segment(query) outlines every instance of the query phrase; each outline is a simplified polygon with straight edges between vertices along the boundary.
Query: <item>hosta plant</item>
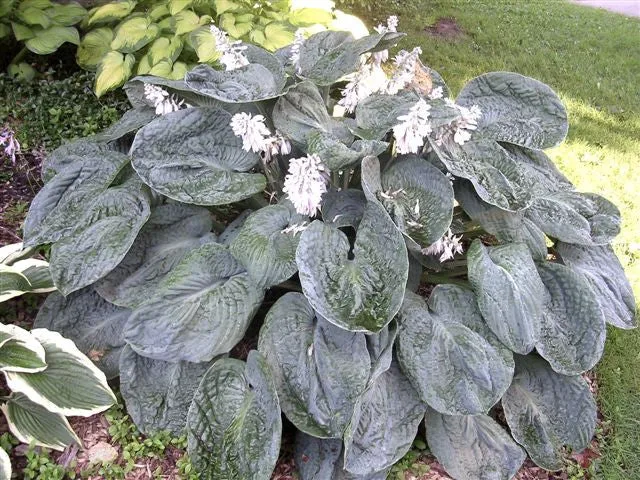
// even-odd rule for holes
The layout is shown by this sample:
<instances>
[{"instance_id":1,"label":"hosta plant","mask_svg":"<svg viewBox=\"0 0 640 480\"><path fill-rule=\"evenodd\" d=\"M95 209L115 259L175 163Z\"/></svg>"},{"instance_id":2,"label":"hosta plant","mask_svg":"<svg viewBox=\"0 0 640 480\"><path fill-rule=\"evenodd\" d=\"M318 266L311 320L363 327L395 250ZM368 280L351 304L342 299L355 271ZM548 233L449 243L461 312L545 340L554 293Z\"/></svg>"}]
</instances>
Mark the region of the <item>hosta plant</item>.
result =
<instances>
[{"instance_id":1,"label":"hosta plant","mask_svg":"<svg viewBox=\"0 0 640 480\"><path fill-rule=\"evenodd\" d=\"M595 428L596 405L582 374L596 364L603 351L607 322L621 328L633 328L636 302L610 243L621 229L618 209L598 194L577 192L542 151L562 142L567 132L567 111L549 86L515 73L495 72L471 80L454 100L439 74L419 62L420 48L398 52L391 61L387 50L400 38L393 17L374 34L356 40L349 33L321 32L272 53L251 45L229 44L227 71L200 65L179 81L140 76L126 86L133 108L105 133L58 148L43 165L45 185L32 204L25 225L26 246L51 244L51 274L58 291L48 297L35 323L73 338L111 378L118 376L129 414L144 433L162 429L188 433L188 451L202 479L269 479L281 448L282 414L297 429L296 462L302 479L380 479L408 451L422 423L431 450L455 479L504 479L513 477L528 454L541 467L554 471L562 466L565 448L577 451L588 445Z\"/></svg>"},{"instance_id":2,"label":"hosta plant","mask_svg":"<svg viewBox=\"0 0 640 480\"><path fill-rule=\"evenodd\" d=\"M40 259L31 258L35 253L34 249L23 249L22 243L17 243L0 247L0 303L25 293L47 293L55 290L49 270L48 262Z\"/></svg>"}]
</instances>

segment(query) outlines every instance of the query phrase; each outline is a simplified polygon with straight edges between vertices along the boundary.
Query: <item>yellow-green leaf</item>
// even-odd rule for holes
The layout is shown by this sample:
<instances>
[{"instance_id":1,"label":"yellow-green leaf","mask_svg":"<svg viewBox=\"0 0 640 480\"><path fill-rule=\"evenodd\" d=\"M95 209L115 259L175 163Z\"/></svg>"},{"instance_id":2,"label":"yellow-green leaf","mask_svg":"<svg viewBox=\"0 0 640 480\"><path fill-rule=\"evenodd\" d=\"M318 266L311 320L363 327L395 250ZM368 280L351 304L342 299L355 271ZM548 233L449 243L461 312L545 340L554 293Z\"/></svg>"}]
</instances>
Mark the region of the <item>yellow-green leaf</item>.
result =
<instances>
[{"instance_id":1,"label":"yellow-green leaf","mask_svg":"<svg viewBox=\"0 0 640 480\"><path fill-rule=\"evenodd\" d=\"M193 0L169 0L169 10L171 15L175 15L193 4Z\"/></svg>"},{"instance_id":2,"label":"yellow-green leaf","mask_svg":"<svg viewBox=\"0 0 640 480\"><path fill-rule=\"evenodd\" d=\"M265 27L265 33L266 41L264 45L265 48L272 51L290 44L294 41L294 34L286 25L274 22L272 22Z\"/></svg>"},{"instance_id":3,"label":"yellow-green leaf","mask_svg":"<svg viewBox=\"0 0 640 480\"><path fill-rule=\"evenodd\" d=\"M35 69L25 62L22 62L18 64L11 64L7 67L7 71L10 76L17 79L28 82L34 79L37 73Z\"/></svg>"},{"instance_id":4,"label":"yellow-green leaf","mask_svg":"<svg viewBox=\"0 0 640 480\"><path fill-rule=\"evenodd\" d=\"M155 39L159 35L160 31L159 26L146 17L135 17L122 22L116 29L113 41L111 43L111 49L119 51L123 53L134 53Z\"/></svg>"},{"instance_id":5,"label":"yellow-green leaf","mask_svg":"<svg viewBox=\"0 0 640 480\"><path fill-rule=\"evenodd\" d=\"M172 74L173 69L173 65L171 61L165 59L160 61L160 62L153 66L149 73L151 75L167 78Z\"/></svg>"},{"instance_id":6,"label":"yellow-green leaf","mask_svg":"<svg viewBox=\"0 0 640 480\"><path fill-rule=\"evenodd\" d=\"M13 8L15 1L16 0L0 0L0 17L4 17L10 13Z\"/></svg>"},{"instance_id":7,"label":"yellow-green leaf","mask_svg":"<svg viewBox=\"0 0 640 480\"><path fill-rule=\"evenodd\" d=\"M48 28L51 24L51 21L48 15L42 10L32 7L30 7L23 10L19 10L16 14L17 18L28 25L38 25L44 28Z\"/></svg>"},{"instance_id":8,"label":"yellow-green leaf","mask_svg":"<svg viewBox=\"0 0 640 480\"><path fill-rule=\"evenodd\" d=\"M236 21L236 17L233 14L227 13L223 14L219 17L219 24L221 29L227 32L228 32L230 28L234 26Z\"/></svg>"},{"instance_id":9,"label":"yellow-green leaf","mask_svg":"<svg viewBox=\"0 0 640 480\"><path fill-rule=\"evenodd\" d=\"M208 27L200 27L189 34L189 41L196 53L198 57L198 61L202 63L211 63L218 59L220 55L216 48L216 44L215 39Z\"/></svg>"},{"instance_id":10,"label":"yellow-green leaf","mask_svg":"<svg viewBox=\"0 0 640 480\"><path fill-rule=\"evenodd\" d=\"M86 34L82 40L77 50L76 59L79 65L83 68L92 71L96 69L101 60L110 50L110 44L113 38L113 31L107 27L103 27L91 31Z\"/></svg>"},{"instance_id":11,"label":"yellow-green leaf","mask_svg":"<svg viewBox=\"0 0 640 480\"><path fill-rule=\"evenodd\" d=\"M98 67L97 71L95 88L97 96L99 97L108 91L121 86L130 78L135 61L135 57L131 54L124 55L116 51L111 51L104 56Z\"/></svg>"},{"instance_id":12,"label":"yellow-green leaf","mask_svg":"<svg viewBox=\"0 0 640 480\"><path fill-rule=\"evenodd\" d=\"M175 22L176 35L180 35L191 32L200 26L199 21L200 21L200 17L192 11L188 10L185 10L180 12L174 16Z\"/></svg>"},{"instance_id":13,"label":"yellow-green leaf","mask_svg":"<svg viewBox=\"0 0 640 480\"><path fill-rule=\"evenodd\" d=\"M87 13L86 9L76 2L72 2L64 5L56 5L46 11L52 22L60 26L71 26L76 24L83 20Z\"/></svg>"},{"instance_id":14,"label":"yellow-green leaf","mask_svg":"<svg viewBox=\"0 0 640 480\"><path fill-rule=\"evenodd\" d=\"M27 40L35 36L33 30L26 26L16 22L11 22L12 29L15 37L17 41L22 41Z\"/></svg>"},{"instance_id":15,"label":"yellow-green leaf","mask_svg":"<svg viewBox=\"0 0 640 480\"><path fill-rule=\"evenodd\" d=\"M249 23L236 23L228 29L227 32L230 36L239 39L243 37L249 33L256 25Z\"/></svg>"},{"instance_id":16,"label":"yellow-green leaf","mask_svg":"<svg viewBox=\"0 0 640 480\"><path fill-rule=\"evenodd\" d=\"M37 32L35 37L26 41L25 46L31 51L39 55L46 55L55 52L63 43L68 42L78 45L80 41L78 30L74 27L68 27L52 26L50 28Z\"/></svg>"},{"instance_id":17,"label":"yellow-green leaf","mask_svg":"<svg viewBox=\"0 0 640 480\"><path fill-rule=\"evenodd\" d=\"M302 8L304 9L295 10L290 13L288 19L291 24L298 26L310 26L316 24L327 24L333 20L333 14L329 11L318 8Z\"/></svg>"},{"instance_id":18,"label":"yellow-green leaf","mask_svg":"<svg viewBox=\"0 0 640 480\"><path fill-rule=\"evenodd\" d=\"M170 15L169 7L165 4L160 4L155 7L150 11L149 16L152 20L156 21L169 15Z\"/></svg>"},{"instance_id":19,"label":"yellow-green leaf","mask_svg":"<svg viewBox=\"0 0 640 480\"><path fill-rule=\"evenodd\" d=\"M0 23L0 39L5 37L9 35L10 34L12 30L8 25Z\"/></svg>"},{"instance_id":20,"label":"yellow-green leaf","mask_svg":"<svg viewBox=\"0 0 640 480\"><path fill-rule=\"evenodd\" d=\"M215 0L214 3L216 11L219 15L226 12L230 12L238 10L241 6L241 4L234 2L230 0Z\"/></svg>"},{"instance_id":21,"label":"yellow-green leaf","mask_svg":"<svg viewBox=\"0 0 640 480\"><path fill-rule=\"evenodd\" d=\"M253 43L257 44L258 45L264 45L266 38L263 30L257 27L256 26L249 34L249 40Z\"/></svg>"},{"instance_id":22,"label":"yellow-green leaf","mask_svg":"<svg viewBox=\"0 0 640 480\"><path fill-rule=\"evenodd\" d=\"M146 54L140 58L137 68L137 75L145 75L149 73L152 67L151 60L149 55L148 53Z\"/></svg>"},{"instance_id":23,"label":"yellow-green leaf","mask_svg":"<svg viewBox=\"0 0 640 480\"><path fill-rule=\"evenodd\" d=\"M34 8L42 10L46 9L52 6L54 4L49 0L23 0L18 2L18 11L23 11L30 8Z\"/></svg>"},{"instance_id":24,"label":"yellow-green leaf","mask_svg":"<svg viewBox=\"0 0 640 480\"><path fill-rule=\"evenodd\" d=\"M129 0L127 1L122 1L110 3L93 9L89 12L89 16L87 22L88 26L94 25L100 23L110 22L114 20L122 19L131 13L136 5L137 1Z\"/></svg>"},{"instance_id":25,"label":"yellow-green leaf","mask_svg":"<svg viewBox=\"0 0 640 480\"><path fill-rule=\"evenodd\" d=\"M176 62L173 66L173 70L169 78L176 80L182 80L191 68L184 62Z\"/></svg>"},{"instance_id":26,"label":"yellow-green leaf","mask_svg":"<svg viewBox=\"0 0 640 480\"><path fill-rule=\"evenodd\" d=\"M148 53L151 65L155 65L161 61L161 60L168 59L173 62L178 58L183 48L183 40L179 37L175 37L170 39L166 37L160 37L154 41L148 51Z\"/></svg>"}]
</instances>

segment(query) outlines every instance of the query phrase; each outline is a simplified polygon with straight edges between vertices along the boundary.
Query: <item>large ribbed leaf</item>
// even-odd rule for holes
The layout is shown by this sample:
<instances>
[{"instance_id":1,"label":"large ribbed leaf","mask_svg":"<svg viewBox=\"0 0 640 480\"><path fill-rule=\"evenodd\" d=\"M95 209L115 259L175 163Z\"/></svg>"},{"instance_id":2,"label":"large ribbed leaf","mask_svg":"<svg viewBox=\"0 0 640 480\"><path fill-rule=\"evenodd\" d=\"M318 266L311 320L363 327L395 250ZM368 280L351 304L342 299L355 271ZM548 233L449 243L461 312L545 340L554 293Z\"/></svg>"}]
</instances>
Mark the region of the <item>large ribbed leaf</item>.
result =
<instances>
[{"instance_id":1,"label":"large ribbed leaf","mask_svg":"<svg viewBox=\"0 0 640 480\"><path fill-rule=\"evenodd\" d=\"M363 216L366 203L366 198L362 191L357 189L347 189L338 191L332 190L327 192L323 195L321 209L323 222L334 226L338 228L349 226L356 230Z\"/></svg>"},{"instance_id":2,"label":"large ribbed leaf","mask_svg":"<svg viewBox=\"0 0 640 480\"><path fill-rule=\"evenodd\" d=\"M245 210L226 226L225 230L219 235L218 240L219 243L229 246L237 236L249 215L250 215L254 212L249 209Z\"/></svg>"},{"instance_id":3,"label":"large ribbed leaf","mask_svg":"<svg viewBox=\"0 0 640 480\"><path fill-rule=\"evenodd\" d=\"M67 295L99 280L115 268L124 258L150 214L150 208L147 188L136 177L120 186L109 188L98 195L86 206L81 214L73 219L75 226L66 236L55 243L51 250L50 267L51 275L57 288L63 295Z\"/></svg>"},{"instance_id":4,"label":"large ribbed leaf","mask_svg":"<svg viewBox=\"0 0 640 480\"><path fill-rule=\"evenodd\" d=\"M33 325L38 328L45 328L59 333L73 341L81 352L88 356L109 379L117 377L119 373L119 359L121 351L125 344L123 329L131 311L111 304L95 293L92 287L88 287L64 297L57 292L49 295L40 309Z\"/></svg>"},{"instance_id":5,"label":"large ribbed leaf","mask_svg":"<svg viewBox=\"0 0 640 480\"><path fill-rule=\"evenodd\" d=\"M205 243L215 240L215 235L211 233L212 221L210 211L200 207L176 204L165 204L152 211L149 221L144 226L132 247L119 265L97 284L96 289L100 295L111 303L130 308L135 308L152 296L159 284L172 269L193 249Z\"/></svg>"},{"instance_id":6,"label":"large ribbed leaf","mask_svg":"<svg viewBox=\"0 0 640 480\"><path fill-rule=\"evenodd\" d=\"M596 194L572 192L558 192L535 200L531 206L526 210L527 217L549 236L567 243L586 245L604 245L610 242L620 231L620 213L617 207L606 199Z\"/></svg>"},{"instance_id":7,"label":"large ribbed leaf","mask_svg":"<svg viewBox=\"0 0 640 480\"><path fill-rule=\"evenodd\" d=\"M565 375L576 375L592 368L598 361L603 353L606 334L604 316L595 294L585 277L565 266L549 262L538 264L538 271L547 292L542 318L539 340L536 344L536 349L551 365L554 370Z\"/></svg>"},{"instance_id":8,"label":"large ribbed leaf","mask_svg":"<svg viewBox=\"0 0 640 480\"><path fill-rule=\"evenodd\" d=\"M525 448L533 461L538 465L548 470L558 470L563 467L563 445L569 445L575 453L583 450L590 442L595 430L596 418L596 404L585 380L578 376L569 377L555 373L544 360L532 355L525 357L516 356L516 372L513 383L503 397L502 402L506 419L515 440Z\"/></svg>"},{"instance_id":9,"label":"large ribbed leaf","mask_svg":"<svg viewBox=\"0 0 640 480\"><path fill-rule=\"evenodd\" d=\"M511 480L527 458L525 452L497 422L487 415L467 415L455 416L443 415L430 408L425 418L427 439L430 450L453 478L457 480Z\"/></svg>"},{"instance_id":10,"label":"large ribbed leaf","mask_svg":"<svg viewBox=\"0 0 640 480\"><path fill-rule=\"evenodd\" d=\"M542 316L542 308L545 297L545 291L528 248L523 244L508 244L495 247L486 247L477 239L468 250L468 272L469 280L477 296L479 308L488 325L499 339L514 352L527 353L531 351L540 335L540 324Z\"/></svg>"},{"instance_id":11,"label":"large ribbed leaf","mask_svg":"<svg viewBox=\"0 0 640 480\"><path fill-rule=\"evenodd\" d=\"M337 139L332 135L319 130L312 130L307 137L308 145L308 154L313 154L317 155L322 159L324 164L332 171L338 171L358 165L365 156L377 156L384 152L388 147L388 143L376 140L357 140L349 146Z\"/></svg>"},{"instance_id":12,"label":"large ribbed leaf","mask_svg":"<svg viewBox=\"0 0 640 480\"><path fill-rule=\"evenodd\" d=\"M212 108L191 108L163 115L139 130L131 148L132 164L141 178L155 190L171 198L187 203L206 205L226 204L247 198L263 190L267 184L262 174L243 173L255 166L258 160L257 154L242 150L242 140L234 134L230 126L231 115L223 110Z\"/></svg>"},{"instance_id":13,"label":"large ribbed leaf","mask_svg":"<svg viewBox=\"0 0 640 480\"><path fill-rule=\"evenodd\" d=\"M476 325L482 321L472 292L451 285L436 287L430 297L428 307L420 296L407 291L400 314L400 329L396 343L398 360L402 369L425 402L441 413L454 415L479 414L486 413L500 398L509 385L513 372L513 366L503 349L490 342L468 326L467 322Z\"/></svg>"},{"instance_id":14,"label":"large ribbed leaf","mask_svg":"<svg viewBox=\"0 0 640 480\"><path fill-rule=\"evenodd\" d=\"M483 114L478 123L478 129L483 135L502 141L533 148L542 149L556 146L564 140L568 130L567 112L557 95L550 87L532 78L509 72L492 72L474 78L461 91L457 99L458 104L469 107L475 105L479 106Z\"/></svg>"},{"instance_id":15,"label":"large ribbed leaf","mask_svg":"<svg viewBox=\"0 0 640 480\"><path fill-rule=\"evenodd\" d=\"M618 259L610 246L597 246L589 247L557 242L555 246L556 253L560 256L562 262L573 270L585 276L593 290L607 322L619 328L629 329L636 327L636 303L631 286Z\"/></svg>"},{"instance_id":16,"label":"large ribbed leaf","mask_svg":"<svg viewBox=\"0 0 640 480\"><path fill-rule=\"evenodd\" d=\"M6 418L10 431L22 442L28 444L32 442L38 445L62 451L70 444L82 445L81 441L73 431L66 418L58 413L52 413L41 405L30 400L26 395L19 393L13 393L7 402L0 407Z\"/></svg>"},{"instance_id":17,"label":"large ribbed leaf","mask_svg":"<svg viewBox=\"0 0 640 480\"><path fill-rule=\"evenodd\" d=\"M284 204L265 206L249 216L230 245L230 250L237 260L242 263L253 280L258 284L266 288L281 283L295 274L297 270L295 255L300 237L299 232L285 230L290 226L304 223L308 218L297 214L293 208Z\"/></svg>"},{"instance_id":18,"label":"large ribbed leaf","mask_svg":"<svg viewBox=\"0 0 640 480\"><path fill-rule=\"evenodd\" d=\"M118 121L99 133L89 138L94 141L103 142L111 142L119 139L130 133L135 131L152 121L156 116L155 109L148 106L141 106L136 108L131 109L124 113L122 117Z\"/></svg>"},{"instance_id":19,"label":"large ribbed leaf","mask_svg":"<svg viewBox=\"0 0 640 480\"><path fill-rule=\"evenodd\" d=\"M316 220L302 234L296 257L302 289L313 308L322 316L339 327L354 331L377 332L390 322L401 306L408 274L408 260L404 239L382 207L370 201L366 207L352 248L346 235L336 228Z\"/></svg>"},{"instance_id":20,"label":"large ribbed leaf","mask_svg":"<svg viewBox=\"0 0 640 480\"><path fill-rule=\"evenodd\" d=\"M229 352L242 338L263 298L263 290L252 281L249 276L224 246L210 242L190 252L160 283L151 298L134 311L125 328L125 338L139 354L155 359L174 362L181 360L196 362L207 361L218 355Z\"/></svg>"},{"instance_id":21,"label":"large ribbed leaf","mask_svg":"<svg viewBox=\"0 0 640 480\"><path fill-rule=\"evenodd\" d=\"M344 438L345 445L344 466L347 471L360 475L371 475L390 467L404 456L410 449L424 415L426 407L409 381L402 373L396 363L392 363L389 369L378 377L359 400Z\"/></svg>"},{"instance_id":22,"label":"large ribbed leaf","mask_svg":"<svg viewBox=\"0 0 640 480\"><path fill-rule=\"evenodd\" d=\"M186 425L187 413L195 392L202 378L213 362L194 363L182 361L171 363L140 356L131 347L127 346L123 349L120 359L120 390L128 412L137 427L141 432L148 435L161 430L167 430L178 436L182 434Z\"/></svg>"},{"instance_id":23,"label":"large ribbed leaf","mask_svg":"<svg viewBox=\"0 0 640 480\"><path fill-rule=\"evenodd\" d=\"M269 480L279 454L282 424L275 384L266 361L257 351L251 351L246 363L233 359L220 359L207 371L198 388L188 414L188 454L202 480Z\"/></svg>"},{"instance_id":24,"label":"large ribbed leaf","mask_svg":"<svg viewBox=\"0 0 640 480\"><path fill-rule=\"evenodd\" d=\"M36 373L5 372L8 387L13 391L23 393L32 401L41 405L50 411L64 415L89 416L107 409L116 402L115 396L107 384L105 376L74 344L71 340L63 338L59 333L40 328L30 331L36 340L40 342L45 350L46 370Z\"/></svg>"},{"instance_id":25,"label":"large ribbed leaf","mask_svg":"<svg viewBox=\"0 0 640 480\"><path fill-rule=\"evenodd\" d=\"M386 327L376 334L366 335L367 346L371 360L371 371L368 384L370 387L376 379L390 368L393 358L393 346L397 337L398 331L397 322L394 320Z\"/></svg>"},{"instance_id":26,"label":"large ribbed leaf","mask_svg":"<svg viewBox=\"0 0 640 480\"><path fill-rule=\"evenodd\" d=\"M281 407L286 416L298 429L316 437L327 438L341 438L353 412L357 400L366 388L371 366L365 335L344 330L318 317L302 294L291 292L280 298L270 310L261 329L258 349L263 354L273 373Z\"/></svg>"},{"instance_id":27,"label":"large ribbed leaf","mask_svg":"<svg viewBox=\"0 0 640 480\"><path fill-rule=\"evenodd\" d=\"M37 372L45 370L47 365L45 361L45 351L41 344L27 331L15 325L9 324L8 325L0 324L0 371L27 372Z\"/></svg>"},{"instance_id":28,"label":"large ribbed leaf","mask_svg":"<svg viewBox=\"0 0 640 480\"><path fill-rule=\"evenodd\" d=\"M407 114L411 107L413 107L419 99L418 95L410 91L403 90L396 95L378 94L374 94L360 101L357 106L355 118L356 120L356 127L354 131L360 138L372 140L378 140L383 139L392 128L399 123L398 117Z\"/></svg>"}]
</instances>

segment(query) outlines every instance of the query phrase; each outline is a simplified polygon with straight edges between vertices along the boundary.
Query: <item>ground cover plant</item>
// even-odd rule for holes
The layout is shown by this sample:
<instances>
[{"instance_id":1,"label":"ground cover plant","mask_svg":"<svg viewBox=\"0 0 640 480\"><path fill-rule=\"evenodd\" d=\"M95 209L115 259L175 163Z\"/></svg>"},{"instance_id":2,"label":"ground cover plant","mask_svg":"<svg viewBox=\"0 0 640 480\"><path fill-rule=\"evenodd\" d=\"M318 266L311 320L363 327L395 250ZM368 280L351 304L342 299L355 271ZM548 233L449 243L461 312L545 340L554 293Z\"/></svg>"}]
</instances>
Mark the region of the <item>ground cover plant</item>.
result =
<instances>
[{"instance_id":1,"label":"ground cover plant","mask_svg":"<svg viewBox=\"0 0 640 480\"><path fill-rule=\"evenodd\" d=\"M550 87L530 78L505 72L485 74L468 83L454 102L440 76L419 61L420 49L399 52L391 65L386 50L400 38L393 17L374 34L357 40L345 33L323 32L272 54L257 47L227 42L225 72L200 65L181 82L141 76L126 88L134 108L105 133L64 146L49 157L42 172L47 183L32 205L24 227L26 245L51 244L51 274L60 293L49 296L35 324L61 330L89 352L110 377L120 376L122 394L140 430L187 430L189 454L204 478L269 478L278 455L281 430L280 409L299 430L296 459L303 478L380 478L409 448L424 417L429 447L454 478L476 478L482 474L512 477L527 454L545 469L561 468L564 445L580 451L591 439L595 426L595 402L580 374L594 366L603 351L606 321L622 328L633 328L635 303L622 269L608 244L620 232L617 208L599 195L578 193L541 150L560 144L567 132L566 110ZM252 327L260 328L257 348L244 359L226 357ZM434 286L427 301L413 293L423 279ZM510 432L496 421L499 400Z\"/></svg>"}]
</instances>

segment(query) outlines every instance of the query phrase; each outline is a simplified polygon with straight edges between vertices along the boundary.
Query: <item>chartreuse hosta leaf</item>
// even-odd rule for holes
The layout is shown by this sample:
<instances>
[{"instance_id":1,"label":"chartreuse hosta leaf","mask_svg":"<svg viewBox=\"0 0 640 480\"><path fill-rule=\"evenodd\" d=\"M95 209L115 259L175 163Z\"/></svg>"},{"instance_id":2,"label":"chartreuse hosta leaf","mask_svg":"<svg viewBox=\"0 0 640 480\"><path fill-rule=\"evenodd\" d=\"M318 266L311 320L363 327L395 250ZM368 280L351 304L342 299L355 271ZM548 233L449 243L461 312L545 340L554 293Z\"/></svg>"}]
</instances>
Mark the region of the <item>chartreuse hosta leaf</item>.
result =
<instances>
[{"instance_id":1,"label":"chartreuse hosta leaf","mask_svg":"<svg viewBox=\"0 0 640 480\"><path fill-rule=\"evenodd\" d=\"M226 247L216 243L208 243L193 250L182 259L160 283L150 299L135 309L125 328L125 338L137 353L155 359L174 362L181 360L196 362L208 361L218 355L229 352L243 337L249 324L263 299L263 290L252 281L249 275L231 254Z\"/></svg>"},{"instance_id":2,"label":"chartreuse hosta leaf","mask_svg":"<svg viewBox=\"0 0 640 480\"><path fill-rule=\"evenodd\" d=\"M251 351L246 364L236 359L220 359L207 372L199 385L188 413L187 425L188 439L188 452L191 460L203 480L269 480L279 454L282 425L280 410L275 384L267 362L257 351Z\"/></svg>"},{"instance_id":3,"label":"chartreuse hosta leaf","mask_svg":"<svg viewBox=\"0 0 640 480\"><path fill-rule=\"evenodd\" d=\"M563 263L574 271L584 275L591 287L607 322L619 328L628 329L636 327L636 304L633 292L622 267L611 246L585 246L556 242L555 251L560 257Z\"/></svg>"},{"instance_id":4,"label":"chartreuse hosta leaf","mask_svg":"<svg viewBox=\"0 0 640 480\"><path fill-rule=\"evenodd\" d=\"M597 412L595 402L587 384L580 376L565 376L553 371L544 360L533 355L524 357L516 356L516 371L513 382L501 400L507 422L515 440L525 448L533 461L538 465L548 470L558 470L563 467L563 446L567 445L577 452L583 450L590 442L595 430Z\"/></svg>"},{"instance_id":5,"label":"chartreuse hosta leaf","mask_svg":"<svg viewBox=\"0 0 640 480\"><path fill-rule=\"evenodd\" d=\"M115 396L107 384L106 377L75 345L71 340L63 338L59 333L39 328L30 332L44 349L47 366L44 371L33 373L5 372L8 387L14 392L22 393L32 401L52 412L68 416L88 416L104 411L116 402Z\"/></svg>"},{"instance_id":6,"label":"chartreuse hosta leaf","mask_svg":"<svg viewBox=\"0 0 640 480\"><path fill-rule=\"evenodd\" d=\"M441 414L434 410L429 408L425 418L426 434L430 450L453 478L457 480L476 480L480 479L503 480L509 480L513 478L526 459L526 453L499 424L488 415L460 415L453 416Z\"/></svg>"},{"instance_id":7,"label":"chartreuse hosta leaf","mask_svg":"<svg viewBox=\"0 0 640 480\"><path fill-rule=\"evenodd\" d=\"M541 280L528 248L523 244L509 244L493 247L485 247L479 240L475 240L467 253L469 280L476 294L479 308L486 322L501 342L515 352L523 354L531 352L540 336L540 327L545 297L545 288Z\"/></svg>"},{"instance_id":8,"label":"chartreuse hosta leaf","mask_svg":"<svg viewBox=\"0 0 640 480\"><path fill-rule=\"evenodd\" d=\"M124 0L124 1L109 3L90 10L88 19L86 21L88 26L102 23L106 23L123 18L130 14L136 5L137 1L135 0Z\"/></svg>"},{"instance_id":9,"label":"chartreuse hosta leaf","mask_svg":"<svg viewBox=\"0 0 640 480\"><path fill-rule=\"evenodd\" d=\"M390 368L377 377L358 401L352 418L344 437L345 448L344 459L344 466L347 471L360 475L373 475L390 467L404 456L410 449L426 409L417 392L401 371L397 363L392 363Z\"/></svg>"},{"instance_id":10,"label":"chartreuse hosta leaf","mask_svg":"<svg viewBox=\"0 0 640 480\"><path fill-rule=\"evenodd\" d=\"M213 362L206 362L194 363L182 361L176 362L166 362L145 357L138 355L129 345L123 349L120 359L120 390L126 405L128 413L140 431L148 435L161 430L169 430L175 435L181 435L185 429L188 410L196 390L202 378Z\"/></svg>"},{"instance_id":11,"label":"chartreuse hosta leaf","mask_svg":"<svg viewBox=\"0 0 640 480\"><path fill-rule=\"evenodd\" d=\"M15 325L8 325L0 324L0 371L7 372L37 372L45 370L46 366L45 351L41 344L27 331Z\"/></svg>"},{"instance_id":12,"label":"chartreuse hosta leaf","mask_svg":"<svg viewBox=\"0 0 640 480\"><path fill-rule=\"evenodd\" d=\"M52 246L50 262L51 275L58 290L65 295L92 284L103 277L112 270L122 261L150 214L149 196L147 187L141 183L137 177L133 177L121 185L107 189L96 196L74 220L75 228Z\"/></svg>"},{"instance_id":13,"label":"chartreuse hosta leaf","mask_svg":"<svg viewBox=\"0 0 640 480\"><path fill-rule=\"evenodd\" d=\"M11 477L11 473L12 471L10 457L4 449L0 448L0 480L9 480Z\"/></svg>"},{"instance_id":14,"label":"chartreuse hosta leaf","mask_svg":"<svg viewBox=\"0 0 640 480\"><path fill-rule=\"evenodd\" d=\"M111 43L111 49L117 51L124 53L134 53L155 39L161 31L157 24L153 23L151 19L145 16L136 16L128 19L119 24L115 31L113 40Z\"/></svg>"},{"instance_id":15,"label":"chartreuse hosta leaf","mask_svg":"<svg viewBox=\"0 0 640 480\"><path fill-rule=\"evenodd\" d=\"M472 415L486 413L500 398L509 385L513 372L513 361L494 338L490 341L481 335L488 333L477 326L483 322L472 292L453 285L439 286L432 292L428 306L420 296L407 291L400 313L400 329L396 343L398 359L402 369L425 402L441 413L453 415Z\"/></svg>"},{"instance_id":16,"label":"chartreuse hosta leaf","mask_svg":"<svg viewBox=\"0 0 640 480\"><path fill-rule=\"evenodd\" d=\"M215 235L211 233L212 227L212 219L209 211L201 207L179 204L165 204L154 209L149 220L145 225L130 250L120 264L96 285L96 290L103 298L116 305L131 308L135 308L151 297L162 280L191 250L205 243L215 241Z\"/></svg>"},{"instance_id":17,"label":"chartreuse hosta leaf","mask_svg":"<svg viewBox=\"0 0 640 480\"><path fill-rule=\"evenodd\" d=\"M338 326L348 330L374 333L379 331L390 322L401 306L408 274L408 259L403 237L381 206L373 202L368 202L358 228L353 248L345 233L316 219L302 234L296 256L302 290L313 308L324 318Z\"/></svg>"},{"instance_id":18,"label":"chartreuse hosta leaf","mask_svg":"<svg viewBox=\"0 0 640 480\"><path fill-rule=\"evenodd\" d=\"M88 356L109 379L119 376L119 357L125 344L123 330L131 311L114 305L101 298L91 286L72 293L65 297L57 292L49 295L38 312L34 325L37 328L44 328L55 331L72 340L81 352Z\"/></svg>"},{"instance_id":19,"label":"chartreuse hosta leaf","mask_svg":"<svg viewBox=\"0 0 640 480\"><path fill-rule=\"evenodd\" d=\"M78 65L85 69L93 71L96 70L104 55L111 51L110 45L113 39L113 30L107 27L103 27L87 32L80 42L76 54L76 58Z\"/></svg>"},{"instance_id":20,"label":"chartreuse hosta leaf","mask_svg":"<svg viewBox=\"0 0 640 480\"><path fill-rule=\"evenodd\" d=\"M279 299L270 310L261 329L258 349L264 356L273 373L281 407L288 419L300 430L320 438L341 438L350 419L356 402L365 389L370 375L371 363L365 335L344 330L333 325L317 315L302 294L290 292Z\"/></svg>"},{"instance_id":21,"label":"chartreuse hosta leaf","mask_svg":"<svg viewBox=\"0 0 640 480\"><path fill-rule=\"evenodd\" d=\"M264 207L253 213L247 218L237 235L230 245L230 251L239 262L243 264L252 279L258 284L266 288L285 281L296 273L297 269L295 257L301 232L288 228L308 222L308 217L297 214L290 204L281 204Z\"/></svg>"},{"instance_id":22,"label":"chartreuse hosta leaf","mask_svg":"<svg viewBox=\"0 0 640 480\"><path fill-rule=\"evenodd\" d=\"M242 140L234 134L230 126L231 115L223 110L212 108L189 108L161 116L138 131L131 148L132 164L143 181L161 194L182 202L203 205L217 205L239 201L262 191L266 185L266 179L262 174L244 173L256 165L258 158L256 154L242 150Z\"/></svg>"},{"instance_id":23,"label":"chartreuse hosta leaf","mask_svg":"<svg viewBox=\"0 0 640 480\"><path fill-rule=\"evenodd\" d=\"M47 55L57 51L60 46L66 42L77 45L81 42L77 28L66 26L51 26L37 32L34 37L24 42L27 49L39 55Z\"/></svg>"},{"instance_id":24,"label":"chartreuse hosta leaf","mask_svg":"<svg viewBox=\"0 0 640 480\"><path fill-rule=\"evenodd\" d=\"M73 431L67 419L61 414L51 412L37 402L32 401L24 394L14 392L6 403L0 407L6 419L11 433L22 442L28 444L32 443L59 451L63 451L70 444L82 445L81 441Z\"/></svg>"}]
</instances>

